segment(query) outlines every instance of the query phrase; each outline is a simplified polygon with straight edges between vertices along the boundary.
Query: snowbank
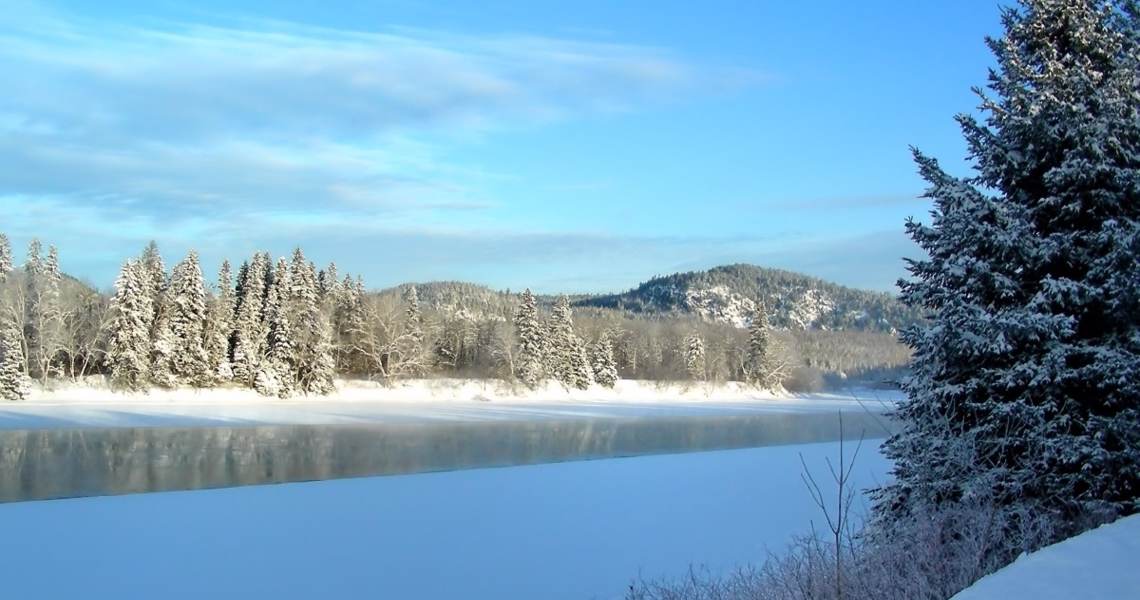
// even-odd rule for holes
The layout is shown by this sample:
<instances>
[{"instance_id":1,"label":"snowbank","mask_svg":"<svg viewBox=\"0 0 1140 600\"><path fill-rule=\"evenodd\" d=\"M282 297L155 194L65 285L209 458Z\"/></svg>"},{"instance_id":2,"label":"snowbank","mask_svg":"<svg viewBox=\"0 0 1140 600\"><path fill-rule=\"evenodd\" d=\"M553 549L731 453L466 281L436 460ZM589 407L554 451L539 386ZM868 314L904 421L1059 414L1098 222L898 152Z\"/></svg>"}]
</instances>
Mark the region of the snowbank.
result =
<instances>
[{"instance_id":1,"label":"snowbank","mask_svg":"<svg viewBox=\"0 0 1140 600\"><path fill-rule=\"evenodd\" d=\"M784 391L761 390L739 382L661 382L620 379L612 389L594 385L587 390L569 389L556 382L548 382L545 386L533 389L499 380L485 379L422 379L402 380L389 384L359 380L338 380L336 392L328 396L281 399L262 396L249 388L230 387L207 389L188 388L171 390L154 389L147 393L125 393L112 391L101 378L91 378L81 383L58 383L47 389L33 388L27 403L38 404L81 403L139 403L152 404L175 403L291 403L311 401L356 402L485 402L512 403L561 402L635 402L648 403L713 401L718 402L794 402L798 400L831 398L851 401L854 395L864 400L897 397L897 392L877 390L857 390L850 392L795 394Z\"/></svg>"},{"instance_id":2,"label":"snowbank","mask_svg":"<svg viewBox=\"0 0 1140 600\"><path fill-rule=\"evenodd\" d=\"M337 392L329 396L282 399L265 397L245 388L155 390L147 394L125 394L111 391L100 380L63 385L51 390L36 389L26 402L0 404L0 429L88 426L187 426L234 424L310 424L314 425L435 420L544 419L753 414L772 411L787 412L883 409L899 397L895 392L870 391L801 395L763 391L736 383L714 384L680 384L622 380L612 389L597 387L586 390L568 390L554 383L535 391L496 380L435 379L402 381L389 386L363 381L339 381Z\"/></svg>"},{"instance_id":3,"label":"snowbank","mask_svg":"<svg viewBox=\"0 0 1140 600\"><path fill-rule=\"evenodd\" d=\"M1004 600L1014 598L1031 598L1035 600L1108 599L1140 598L1140 515L1133 515L1022 557L1010 565L986 577L955 596L953 600Z\"/></svg>"}]
</instances>

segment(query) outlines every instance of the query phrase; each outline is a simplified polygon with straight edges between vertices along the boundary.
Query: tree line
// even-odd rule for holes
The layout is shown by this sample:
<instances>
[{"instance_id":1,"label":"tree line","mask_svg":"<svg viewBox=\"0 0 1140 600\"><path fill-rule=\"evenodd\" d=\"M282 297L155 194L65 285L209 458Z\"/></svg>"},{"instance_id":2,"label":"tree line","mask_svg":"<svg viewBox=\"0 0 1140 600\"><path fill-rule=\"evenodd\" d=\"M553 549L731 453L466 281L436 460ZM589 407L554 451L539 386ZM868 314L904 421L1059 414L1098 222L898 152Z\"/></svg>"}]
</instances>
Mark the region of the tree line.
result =
<instances>
[{"instance_id":1,"label":"tree line","mask_svg":"<svg viewBox=\"0 0 1140 600\"><path fill-rule=\"evenodd\" d=\"M422 308L415 285L400 286L399 293L368 293L360 276L340 275L334 262L319 270L298 247L290 257L273 260L267 252L256 253L236 268L224 260L213 285L208 285L194 250L168 270L155 242L123 264L112 293L104 295L61 272L57 248L32 240L22 268L15 268L9 239L0 233L0 398L24 399L32 383L102 374L116 390L138 392L153 388L238 386L251 388L266 396L321 395L333 392L336 377L390 380L429 376L494 377L537 388L553 380L569 388L612 387L620 378L705 381L742 380L763 388L777 388L811 363L795 356L791 334L773 331L760 304L748 330L692 319L644 320L604 309L584 308L575 316L568 296L556 297L547 308L528 290L496 303L492 310L476 313L461 306Z\"/></svg>"}]
</instances>

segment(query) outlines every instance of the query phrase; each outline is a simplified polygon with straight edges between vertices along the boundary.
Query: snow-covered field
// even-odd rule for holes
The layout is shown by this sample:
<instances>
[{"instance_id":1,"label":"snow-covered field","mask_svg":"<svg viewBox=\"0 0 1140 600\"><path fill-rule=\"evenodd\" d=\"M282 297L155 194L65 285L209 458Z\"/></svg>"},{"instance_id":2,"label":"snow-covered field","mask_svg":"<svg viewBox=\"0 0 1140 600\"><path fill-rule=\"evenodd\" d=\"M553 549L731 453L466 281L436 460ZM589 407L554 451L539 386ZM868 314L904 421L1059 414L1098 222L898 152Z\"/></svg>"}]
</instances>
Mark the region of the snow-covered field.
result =
<instances>
[{"instance_id":1,"label":"snow-covered field","mask_svg":"<svg viewBox=\"0 0 1140 600\"><path fill-rule=\"evenodd\" d=\"M838 444L828 443L439 473L212 490L5 504L0 506L0 569L5 597L67 598L104 597L124 599L291 598L558 599L619 598L632 577L682 576L691 564L704 564L715 572L743 563L759 561L820 518L800 480L800 452L817 474L825 471L824 458L836 455ZM867 444L855 470L856 485L871 486L887 471L887 461Z\"/></svg>"},{"instance_id":2,"label":"snow-covered field","mask_svg":"<svg viewBox=\"0 0 1140 600\"><path fill-rule=\"evenodd\" d=\"M114 393L101 384L70 385L51 390L34 390L28 402L0 404L0 430L53 427L182 426L289 424L323 425L385 422L417 422L437 420L501 420L752 414L768 411L787 412L853 410L882 410L899 398L898 391L866 390L801 395L764 391L735 383L709 384L669 384L624 380L612 389L597 387L586 390L567 390L555 383L535 391L505 384L496 380L432 380L402 381L390 387L368 382L338 382L338 392L328 397L281 399L263 397L248 389L156 390L144 395Z\"/></svg>"},{"instance_id":3,"label":"snow-covered field","mask_svg":"<svg viewBox=\"0 0 1140 600\"><path fill-rule=\"evenodd\" d=\"M1140 599L1140 515L1134 515L1077 536L1020 558L1012 564L985 578L955 596L953 600L1004 600L1014 598L1024 598L1036 600L1071 600L1075 598L1094 600Z\"/></svg>"}]
</instances>

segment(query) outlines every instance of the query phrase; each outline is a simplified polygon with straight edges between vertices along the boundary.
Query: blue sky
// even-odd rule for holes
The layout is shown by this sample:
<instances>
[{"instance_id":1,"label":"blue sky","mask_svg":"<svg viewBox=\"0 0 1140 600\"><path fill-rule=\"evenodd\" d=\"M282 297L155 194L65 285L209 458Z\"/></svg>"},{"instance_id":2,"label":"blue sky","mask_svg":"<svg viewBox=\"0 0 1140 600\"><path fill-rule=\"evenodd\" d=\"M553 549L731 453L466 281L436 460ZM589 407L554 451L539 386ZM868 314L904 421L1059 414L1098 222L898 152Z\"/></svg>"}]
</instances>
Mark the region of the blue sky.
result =
<instances>
[{"instance_id":1,"label":"blue sky","mask_svg":"<svg viewBox=\"0 0 1140 600\"><path fill-rule=\"evenodd\" d=\"M914 143L960 174L968 168L953 115L976 107L970 86L982 84L991 61L982 37L999 33L998 4L991 0L822 2L532 2L300 1L99 2L12 0L0 18L0 69L7 75L0 101L0 228L20 247L34 235L59 246L64 270L108 287L122 261L154 238L170 262L194 247L209 265L264 249L283 255L299 243L318 263L333 260L377 288L410 280L461 279L503 288L582 292L624 289L654 275L740 261L789 268L851 285L887 290L903 272L901 257L916 252L901 231L904 218L928 212L907 148Z\"/></svg>"}]
</instances>

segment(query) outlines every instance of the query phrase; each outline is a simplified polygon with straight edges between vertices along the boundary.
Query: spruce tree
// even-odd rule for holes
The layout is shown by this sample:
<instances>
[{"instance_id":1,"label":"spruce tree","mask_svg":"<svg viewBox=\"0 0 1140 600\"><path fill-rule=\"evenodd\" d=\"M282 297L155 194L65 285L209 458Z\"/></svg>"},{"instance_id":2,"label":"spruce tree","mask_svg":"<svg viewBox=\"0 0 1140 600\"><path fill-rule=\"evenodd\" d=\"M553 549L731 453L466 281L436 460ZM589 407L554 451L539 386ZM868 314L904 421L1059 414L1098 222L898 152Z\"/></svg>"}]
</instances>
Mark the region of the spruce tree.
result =
<instances>
[{"instance_id":1,"label":"spruce tree","mask_svg":"<svg viewBox=\"0 0 1140 600\"><path fill-rule=\"evenodd\" d=\"M157 246L156 242L152 240L147 245L140 258L144 284L152 306L152 310L158 311L160 303L160 295L164 292L167 282L167 278L165 265ZM156 317L152 316L151 320L152 325Z\"/></svg>"},{"instance_id":2,"label":"spruce tree","mask_svg":"<svg viewBox=\"0 0 1140 600\"><path fill-rule=\"evenodd\" d=\"M617 366L615 360L611 338L608 332L603 332L595 343L592 348L591 363L596 383L604 387L613 388L618 378Z\"/></svg>"},{"instance_id":3,"label":"spruce tree","mask_svg":"<svg viewBox=\"0 0 1140 600\"><path fill-rule=\"evenodd\" d=\"M904 333L903 340L914 349L914 373L903 385L908 398L897 411L904 428L885 445L885 453L895 461L895 482L877 491L877 512L886 518L928 504L943 504L984 492L1005 503L1031 503L1037 513L1056 517L1060 532L1089 515L1129 514L1140 509L1140 290L1140 233L1140 43L1135 3L1106 0L1026 0L1003 13L1005 37L988 41L999 66L990 75L990 95L979 90L986 122L964 115L958 117L977 172L971 178L952 178L932 159L914 152L934 206L930 226L909 221L906 230L930 258L908 262L912 279L900 282L904 302L929 311L929 321ZM969 448L967 460L946 448Z\"/></svg>"},{"instance_id":4,"label":"spruce tree","mask_svg":"<svg viewBox=\"0 0 1140 600\"><path fill-rule=\"evenodd\" d=\"M587 347L584 341L575 334L573 337L573 345L571 357L572 378L570 384L579 389L586 389L595 383L594 374Z\"/></svg>"},{"instance_id":5,"label":"spruce tree","mask_svg":"<svg viewBox=\"0 0 1140 600\"><path fill-rule=\"evenodd\" d=\"M346 273L339 288L333 322L333 346L336 368L341 371L355 373L364 372L367 367L368 359L362 348L369 342L367 334L368 322L365 304L363 281L359 279L355 280Z\"/></svg>"},{"instance_id":6,"label":"spruce tree","mask_svg":"<svg viewBox=\"0 0 1140 600\"><path fill-rule=\"evenodd\" d=\"M232 351L232 363L235 382L253 386L265 347L265 333L263 329L263 311L267 292L270 266L268 254L258 253L240 268L236 293L236 302Z\"/></svg>"},{"instance_id":7,"label":"spruce tree","mask_svg":"<svg viewBox=\"0 0 1140 600\"><path fill-rule=\"evenodd\" d=\"M196 252L192 251L173 270L168 293L169 310L168 323L172 347L170 372L178 382L196 386L206 385L214 380L214 371L206 347L207 299L204 281Z\"/></svg>"},{"instance_id":8,"label":"spruce tree","mask_svg":"<svg viewBox=\"0 0 1140 600\"><path fill-rule=\"evenodd\" d=\"M413 342L418 344L422 343L424 336L424 327L423 318L420 309L417 288L413 285L409 286L404 295L404 300L407 305L404 322L405 333L411 337Z\"/></svg>"},{"instance_id":9,"label":"spruce tree","mask_svg":"<svg viewBox=\"0 0 1140 600\"><path fill-rule=\"evenodd\" d=\"M128 260L124 265L116 282L115 295L112 301L113 315L106 361L111 373L110 380L113 388L126 391L145 391L149 383L150 359L149 355L151 318L153 314L145 267L135 260Z\"/></svg>"},{"instance_id":10,"label":"spruce tree","mask_svg":"<svg viewBox=\"0 0 1140 600\"><path fill-rule=\"evenodd\" d=\"M259 367L255 382L256 389L261 393L267 395L275 395L284 398L293 394L296 384L296 348L294 340L294 328L289 318L289 292L291 281L289 266L285 259L280 258L273 272L273 280L266 297L265 306L265 318L267 326L265 358Z\"/></svg>"},{"instance_id":11,"label":"spruce tree","mask_svg":"<svg viewBox=\"0 0 1140 600\"><path fill-rule=\"evenodd\" d=\"M216 295L209 304L209 311L206 338L206 346L209 368L212 374L213 383L227 382L233 379L233 369L230 356L230 342L233 332L233 324L235 309L235 293L232 282L232 269L228 260L224 260L219 270Z\"/></svg>"},{"instance_id":12,"label":"spruce tree","mask_svg":"<svg viewBox=\"0 0 1140 600\"><path fill-rule=\"evenodd\" d=\"M24 267L25 281L23 334L26 351L27 371L33 378L44 376L40 371L42 350L41 335L48 311L43 302L45 281L41 242L37 239L32 239L28 247Z\"/></svg>"},{"instance_id":13,"label":"spruce tree","mask_svg":"<svg viewBox=\"0 0 1140 600\"><path fill-rule=\"evenodd\" d=\"M151 311L148 329L149 338L146 346L149 356L148 376L151 383L158 386L167 388L174 387L177 383L174 371L174 356L176 349L175 337L171 330L170 313L169 281L164 262L155 241L150 241L139 258L140 278L148 299Z\"/></svg>"},{"instance_id":14,"label":"spruce tree","mask_svg":"<svg viewBox=\"0 0 1140 600\"><path fill-rule=\"evenodd\" d=\"M584 344L574 331L573 326L572 313L568 297L563 295L555 301L547 329L549 346L549 351L544 353L547 359L547 364L555 377L566 386L585 389L594 381Z\"/></svg>"},{"instance_id":15,"label":"spruce tree","mask_svg":"<svg viewBox=\"0 0 1140 600\"><path fill-rule=\"evenodd\" d=\"M0 400L17 401L26 399L30 389L30 381L25 371L22 335L17 325L9 319L4 319L0 324Z\"/></svg>"},{"instance_id":16,"label":"spruce tree","mask_svg":"<svg viewBox=\"0 0 1140 600\"><path fill-rule=\"evenodd\" d=\"M9 239L5 234L0 233L0 285L4 284L13 269L13 262L12 251Z\"/></svg>"},{"instance_id":17,"label":"spruce tree","mask_svg":"<svg viewBox=\"0 0 1140 600\"><path fill-rule=\"evenodd\" d=\"M518 348L515 370L515 376L524 384L530 387L535 387L546 378L546 369L544 365L544 331L538 316L538 312L535 298L528 288L521 295L517 311L515 315L515 325Z\"/></svg>"},{"instance_id":18,"label":"spruce tree","mask_svg":"<svg viewBox=\"0 0 1140 600\"><path fill-rule=\"evenodd\" d=\"M60 347L62 335L62 320L60 300L60 286L62 278L59 266L58 252L54 246L50 246L46 258L42 254L42 244L34 238L29 245L25 266L24 325L23 333L26 347L27 371L33 378L44 379L51 374L54 356Z\"/></svg>"},{"instance_id":19,"label":"spruce tree","mask_svg":"<svg viewBox=\"0 0 1140 600\"><path fill-rule=\"evenodd\" d=\"M761 388L770 389L775 385L773 370L772 344L769 333L769 325L766 311L762 303L758 302L751 320L749 331L748 344L745 355L746 378L749 382Z\"/></svg>"},{"instance_id":20,"label":"spruce tree","mask_svg":"<svg viewBox=\"0 0 1140 600\"><path fill-rule=\"evenodd\" d=\"M691 380L702 381L706 378L706 355L703 341L699 334L694 332L687 337L685 341L685 355L684 353L686 373Z\"/></svg>"},{"instance_id":21,"label":"spruce tree","mask_svg":"<svg viewBox=\"0 0 1140 600\"><path fill-rule=\"evenodd\" d=\"M297 248L293 255L290 270L288 303L286 311L295 329L293 363L295 367L295 376L299 389L304 393L327 394L333 391L334 361L332 354L331 332L325 312L321 309L321 297L315 266L305 258L301 249Z\"/></svg>"},{"instance_id":22,"label":"spruce tree","mask_svg":"<svg viewBox=\"0 0 1140 600\"><path fill-rule=\"evenodd\" d=\"M335 262L331 262L318 273L318 285L319 291L322 301L328 303L333 300L333 296L337 293L340 285L338 270Z\"/></svg>"},{"instance_id":23,"label":"spruce tree","mask_svg":"<svg viewBox=\"0 0 1140 600\"><path fill-rule=\"evenodd\" d=\"M161 306L153 313L155 314L150 341L150 359L149 376L152 384L164 388L174 388L178 383L178 379L175 373L175 363L178 344L171 326L171 315L169 295L165 289L159 294L157 302Z\"/></svg>"}]
</instances>

